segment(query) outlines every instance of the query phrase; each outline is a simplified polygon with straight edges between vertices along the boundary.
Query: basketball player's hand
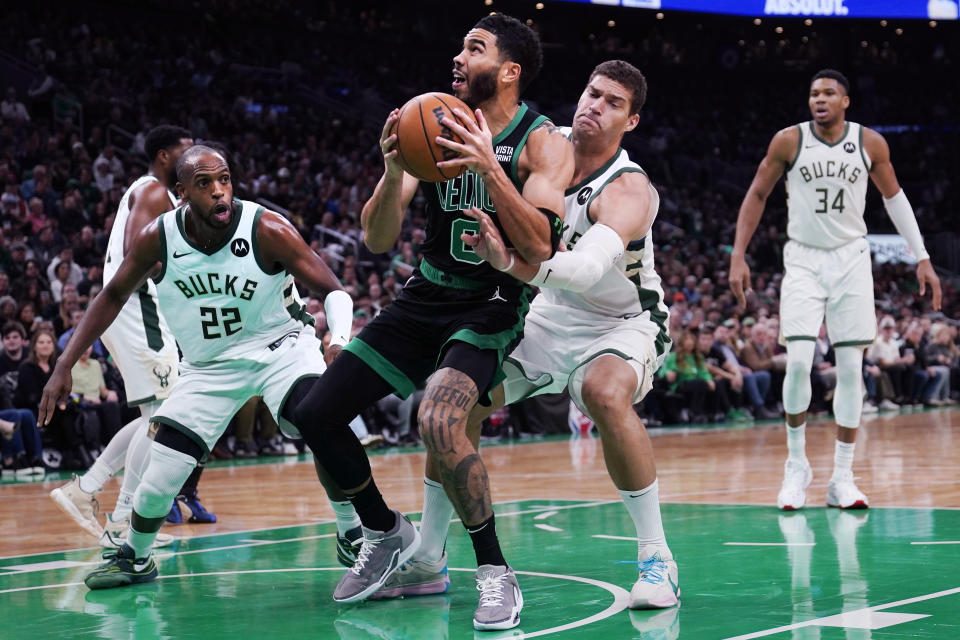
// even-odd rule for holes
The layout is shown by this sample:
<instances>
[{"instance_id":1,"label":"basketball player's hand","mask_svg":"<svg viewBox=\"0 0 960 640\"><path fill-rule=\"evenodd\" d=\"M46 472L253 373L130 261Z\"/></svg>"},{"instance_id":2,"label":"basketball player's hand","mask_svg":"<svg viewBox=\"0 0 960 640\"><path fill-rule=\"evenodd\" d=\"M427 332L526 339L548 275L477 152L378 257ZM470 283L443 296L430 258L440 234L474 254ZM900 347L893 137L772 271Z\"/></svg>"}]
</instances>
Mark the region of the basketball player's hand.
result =
<instances>
[{"instance_id":1,"label":"basketball player's hand","mask_svg":"<svg viewBox=\"0 0 960 640\"><path fill-rule=\"evenodd\" d=\"M50 422L56 408L65 409L65 399L69 397L72 387L72 377L69 369L62 370L58 367L54 367L52 374L43 390L38 413L38 426L46 426Z\"/></svg>"},{"instance_id":2,"label":"basketball player's hand","mask_svg":"<svg viewBox=\"0 0 960 640\"><path fill-rule=\"evenodd\" d=\"M751 282L751 276L750 269L743 256L731 255L731 260L729 276L729 285L736 298L739 305L746 308L746 292L750 290Z\"/></svg>"},{"instance_id":3,"label":"basketball player's hand","mask_svg":"<svg viewBox=\"0 0 960 640\"><path fill-rule=\"evenodd\" d=\"M935 272L929 259L918 262L917 268L917 277L919 285L919 292L920 296L925 295L927 285L929 284L932 294L932 307L935 311L941 309L942 295L940 280Z\"/></svg>"},{"instance_id":4,"label":"basketball player's hand","mask_svg":"<svg viewBox=\"0 0 960 640\"><path fill-rule=\"evenodd\" d=\"M437 163L437 167L442 168L463 166L484 178L490 171L499 167L494 151L492 141L492 134L480 110L475 110L476 123L465 113L459 109L454 109L453 113L457 116L457 121L447 117L443 118L442 123L463 140L462 144L440 136L436 138L437 144L458 153L459 157Z\"/></svg>"},{"instance_id":5,"label":"basketball player's hand","mask_svg":"<svg viewBox=\"0 0 960 640\"><path fill-rule=\"evenodd\" d=\"M501 271L505 271L511 263L511 256L503 241L502 237L489 215L474 206L462 212L479 222L479 228L476 234L462 233L460 238L464 243L473 248L477 255L487 262L494 268Z\"/></svg>"},{"instance_id":6,"label":"basketball player's hand","mask_svg":"<svg viewBox=\"0 0 960 640\"><path fill-rule=\"evenodd\" d=\"M342 346L338 345L330 344L324 350L324 356L325 364L329 367L342 351Z\"/></svg>"},{"instance_id":7,"label":"basketball player's hand","mask_svg":"<svg viewBox=\"0 0 960 640\"><path fill-rule=\"evenodd\" d=\"M397 176L402 175L403 169L397 161L398 152L396 148L397 136L392 130L399 118L399 109L394 109L388 116L381 134L379 143L384 159L386 173L392 176Z\"/></svg>"}]
</instances>

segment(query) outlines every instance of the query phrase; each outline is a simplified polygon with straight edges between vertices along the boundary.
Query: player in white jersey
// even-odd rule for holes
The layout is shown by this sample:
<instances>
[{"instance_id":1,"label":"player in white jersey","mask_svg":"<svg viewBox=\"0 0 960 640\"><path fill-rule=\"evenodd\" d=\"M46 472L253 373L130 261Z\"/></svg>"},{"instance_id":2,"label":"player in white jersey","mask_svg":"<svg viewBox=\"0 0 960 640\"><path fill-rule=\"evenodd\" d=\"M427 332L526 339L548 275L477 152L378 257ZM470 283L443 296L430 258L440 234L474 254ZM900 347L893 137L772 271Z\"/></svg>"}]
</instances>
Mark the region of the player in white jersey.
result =
<instances>
[{"instance_id":1,"label":"player in white jersey","mask_svg":"<svg viewBox=\"0 0 960 640\"><path fill-rule=\"evenodd\" d=\"M862 409L862 360L864 347L875 341L876 329L870 254L863 217L868 177L881 192L887 214L918 260L917 277L921 296L931 287L933 310L941 307L941 287L928 256L912 209L895 176L887 143L878 132L846 120L845 113L850 104L849 83L842 73L826 68L812 78L808 101L813 120L781 130L774 137L740 208L729 276L731 288L742 306L747 305L744 291L750 287L750 272L744 254L762 216L766 200L782 174L787 172L788 218L788 241L784 249L785 276L781 287L781 335L787 346L787 364L783 392L789 453L777 502L780 509L795 510L805 506L805 491L813 476L805 454L805 419L811 396L810 376L816 338L824 319L836 354L838 373L833 408L838 427L833 473L827 489L827 506L843 508L868 508L868 500L853 481L852 466L854 445Z\"/></svg>"},{"instance_id":2,"label":"player in white jersey","mask_svg":"<svg viewBox=\"0 0 960 640\"><path fill-rule=\"evenodd\" d=\"M668 317L659 278L654 270L652 228L660 198L643 171L620 146L623 135L636 127L647 87L642 73L627 62L614 60L596 66L578 104L571 131L576 167L570 188L566 189L563 239L568 249L539 264L531 264L505 246L490 216L474 208L471 215L480 221L480 234L462 238L495 268L542 288L525 320L523 340L504 361L505 382L494 393L494 405L471 414L471 437L478 441L480 421L495 408L536 395L568 390L575 403L597 422L608 470L636 526L640 575L630 594L630 608L664 608L678 604L678 569L665 539L659 507L657 477L651 441L633 407L650 390L655 372L669 350ZM428 459L421 533L424 542L414 558L383 587L380 597L434 593L445 590L449 583L443 546L453 510Z\"/></svg>"},{"instance_id":3,"label":"player in white jersey","mask_svg":"<svg viewBox=\"0 0 960 640\"><path fill-rule=\"evenodd\" d=\"M160 425L151 445L150 462L135 494L129 534L124 544L84 580L90 588L106 588L153 580L158 572L149 552L154 539L170 508L171 501L199 461L205 459L231 418L250 396L262 396L284 431L293 436L293 409L325 367L316 333L284 306L288 272L316 291L326 291L325 309L334 341L324 357L331 361L346 341L352 320L352 302L333 274L285 219L252 203L233 199L229 166L220 151L196 145L183 153L177 165L178 187L186 204L148 224L135 238L117 273L92 303L51 376L41 401L40 420L45 424L59 398L67 397L71 386L70 368L85 348L112 323L131 294L150 276L155 282L160 308L177 310L167 314L169 326L183 353L179 380L152 419Z\"/></svg>"},{"instance_id":4,"label":"player in white jersey","mask_svg":"<svg viewBox=\"0 0 960 640\"><path fill-rule=\"evenodd\" d=\"M51 496L59 507L106 546L117 546L129 525L133 494L148 461L150 442L147 434L150 419L177 380L179 356L176 343L157 304L155 286L148 280L126 302L116 319L101 336L123 377L129 406L139 406L142 417L128 424L113 437L88 471L67 484L52 490ZM193 144L190 132L178 126L162 125L149 131L145 138L145 151L150 162L148 171L129 187L121 199L108 242L103 277L105 285L114 277L136 234L148 223L176 206L177 200L173 192L176 182L176 164L182 153ZM108 478L122 468L126 470L115 510L107 516L105 529L101 526L96 513L99 506L93 494L101 489ZM171 536L158 536L157 543L169 544L173 540ZM195 478L191 478L193 487L192 498L196 505ZM204 511L208 521L216 517Z\"/></svg>"}]
</instances>

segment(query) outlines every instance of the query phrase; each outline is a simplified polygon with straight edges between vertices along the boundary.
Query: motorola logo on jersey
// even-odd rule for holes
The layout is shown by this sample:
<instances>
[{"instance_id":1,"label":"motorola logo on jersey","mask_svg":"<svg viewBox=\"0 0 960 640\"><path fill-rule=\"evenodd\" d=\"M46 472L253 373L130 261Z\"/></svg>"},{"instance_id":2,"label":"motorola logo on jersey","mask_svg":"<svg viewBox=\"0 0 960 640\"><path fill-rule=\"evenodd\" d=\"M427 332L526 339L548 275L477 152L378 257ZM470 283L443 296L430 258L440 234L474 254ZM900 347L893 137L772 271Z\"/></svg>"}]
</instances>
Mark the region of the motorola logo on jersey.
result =
<instances>
[{"instance_id":1,"label":"motorola logo on jersey","mask_svg":"<svg viewBox=\"0 0 960 640\"><path fill-rule=\"evenodd\" d=\"M592 187L587 186L580 190L577 196L577 200L578 204L583 205L587 202L593 191Z\"/></svg>"},{"instance_id":2,"label":"motorola logo on jersey","mask_svg":"<svg viewBox=\"0 0 960 640\"><path fill-rule=\"evenodd\" d=\"M242 238L238 238L231 242L231 250L234 255L238 257L244 257L249 253L250 249L248 241Z\"/></svg>"},{"instance_id":3,"label":"motorola logo on jersey","mask_svg":"<svg viewBox=\"0 0 960 640\"><path fill-rule=\"evenodd\" d=\"M856 149L855 143L847 141L843 146L844 151L848 153L854 153Z\"/></svg>"}]
</instances>

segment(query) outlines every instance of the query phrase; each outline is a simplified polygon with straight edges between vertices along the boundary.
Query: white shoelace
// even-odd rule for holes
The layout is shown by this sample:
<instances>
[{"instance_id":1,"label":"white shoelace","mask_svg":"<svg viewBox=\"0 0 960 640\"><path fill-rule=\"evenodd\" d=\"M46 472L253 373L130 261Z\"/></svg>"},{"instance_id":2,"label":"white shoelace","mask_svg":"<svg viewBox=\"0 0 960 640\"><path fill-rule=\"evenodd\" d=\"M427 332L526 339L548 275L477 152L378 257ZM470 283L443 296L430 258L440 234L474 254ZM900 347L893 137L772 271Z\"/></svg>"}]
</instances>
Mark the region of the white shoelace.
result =
<instances>
[{"instance_id":1,"label":"white shoelace","mask_svg":"<svg viewBox=\"0 0 960 640\"><path fill-rule=\"evenodd\" d=\"M369 558L370 554L374 551L380 540L370 540L364 539L360 551L358 552L356 561L350 570L355 574L359 576Z\"/></svg>"},{"instance_id":2,"label":"white shoelace","mask_svg":"<svg viewBox=\"0 0 960 640\"><path fill-rule=\"evenodd\" d=\"M500 606L504 600L503 587L507 574L503 574L498 576L492 576L480 579L477 579L477 588L480 593L480 601L479 606L483 607L488 606Z\"/></svg>"}]
</instances>

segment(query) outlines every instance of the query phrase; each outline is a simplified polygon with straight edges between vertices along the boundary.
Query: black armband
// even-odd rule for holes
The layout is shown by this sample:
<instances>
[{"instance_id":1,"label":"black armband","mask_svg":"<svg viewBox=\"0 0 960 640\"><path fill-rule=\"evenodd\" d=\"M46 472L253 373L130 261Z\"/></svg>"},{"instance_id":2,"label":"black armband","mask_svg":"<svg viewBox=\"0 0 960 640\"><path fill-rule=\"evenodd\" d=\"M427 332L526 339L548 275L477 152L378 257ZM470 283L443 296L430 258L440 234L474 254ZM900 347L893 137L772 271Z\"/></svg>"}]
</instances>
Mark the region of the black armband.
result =
<instances>
[{"instance_id":1,"label":"black armband","mask_svg":"<svg viewBox=\"0 0 960 640\"><path fill-rule=\"evenodd\" d=\"M555 213L549 209L542 207L537 208L544 214L548 221L550 232L550 242L551 250L550 257L552 258L558 250L562 238L563 224L563 220Z\"/></svg>"}]
</instances>

